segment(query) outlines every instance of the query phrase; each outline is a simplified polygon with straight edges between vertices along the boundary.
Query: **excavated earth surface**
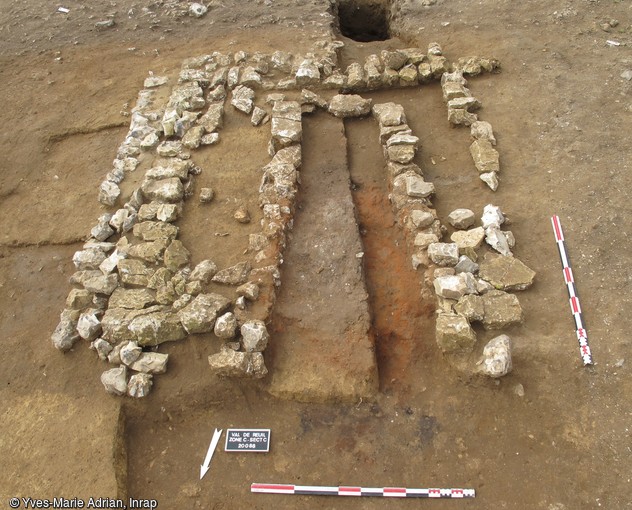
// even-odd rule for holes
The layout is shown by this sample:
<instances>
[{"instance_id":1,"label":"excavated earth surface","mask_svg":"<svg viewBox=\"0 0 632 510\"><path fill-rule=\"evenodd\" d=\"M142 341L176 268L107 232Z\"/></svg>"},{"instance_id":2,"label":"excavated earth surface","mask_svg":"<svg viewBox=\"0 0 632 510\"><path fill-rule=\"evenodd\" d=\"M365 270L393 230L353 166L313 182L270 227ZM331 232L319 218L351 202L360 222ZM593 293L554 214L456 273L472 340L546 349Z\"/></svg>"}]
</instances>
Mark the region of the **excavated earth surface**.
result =
<instances>
[{"instance_id":1,"label":"excavated earth surface","mask_svg":"<svg viewBox=\"0 0 632 510\"><path fill-rule=\"evenodd\" d=\"M510 509L631 508L630 400L632 393L629 294L630 133L632 128L632 6L618 1L394 0L383 24L376 16L385 2L348 2L344 30L361 42L342 35L331 3L317 0L211 1L205 17L188 16L186 2L130 0L89 5L69 1L65 14L46 1L0 1L0 87L4 121L0 134L0 342L0 400L1 508L9 508L9 498L152 498L163 508L407 508L413 501L250 494L251 482L376 487L462 487L476 489L476 499L427 504ZM526 320L504 331L513 339L513 373L497 381L455 369L435 343L435 302L421 296L425 278L412 269L406 241L393 213L377 126L372 119L340 120L320 112L303 117L303 166L293 230L288 237L277 297L268 326L271 337L265 356L269 374L262 380L211 377L207 360L221 345L210 333L160 346L170 357L167 373L156 377L152 392L142 400L105 394L98 375L108 368L82 341L66 354L53 349L50 339L71 286L72 258L105 208L97 200L98 188L130 126L128 114L148 74L176 76L184 59L213 52L310 52L322 38L341 40L340 68L382 50L440 43L449 61L472 55L498 58L501 72L469 78L468 86L483 105L479 115L494 126L501 163L500 188L493 193L476 176L469 153L469 130L449 126L439 84L362 93L376 102L400 102L420 146L415 161L435 188L434 206L441 220L459 206L480 213L488 202L503 208L516 239L515 255L537 272L535 284L519 295ZM194 262L213 257L222 268L240 261L244 236L257 227L257 169L268 163L269 124L256 129L229 106L219 144L193 157L203 169L195 187L213 186L218 196L206 209L190 198L177 225ZM562 219L595 363L582 367L550 220L555 213ZM224 453L221 441L207 475L200 482L199 473L214 428L271 428L273 437L269 454ZM240 226L231 216L237 204L249 206L254 222ZM476 327L478 340L472 361L495 333ZM115 25L98 29L94 23L111 19ZM369 14L352 9L370 4Z\"/></svg>"}]
</instances>

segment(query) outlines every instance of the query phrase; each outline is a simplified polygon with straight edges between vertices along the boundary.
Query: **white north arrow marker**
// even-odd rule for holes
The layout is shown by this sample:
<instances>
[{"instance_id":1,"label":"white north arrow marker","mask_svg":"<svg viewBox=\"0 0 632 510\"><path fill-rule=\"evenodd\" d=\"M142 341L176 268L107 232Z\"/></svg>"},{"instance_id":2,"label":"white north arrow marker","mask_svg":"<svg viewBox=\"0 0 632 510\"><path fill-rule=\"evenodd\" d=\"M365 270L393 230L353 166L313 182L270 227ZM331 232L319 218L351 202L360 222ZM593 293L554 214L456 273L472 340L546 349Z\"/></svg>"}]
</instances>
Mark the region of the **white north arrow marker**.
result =
<instances>
[{"instance_id":1,"label":"white north arrow marker","mask_svg":"<svg viewBox=\"0 0 632 510\"><path fill-rule=\"evenodd\" d=\"M204 462L200 467L200 480L203 478L210 468L210 463L215 450L221 436L223 430L215 429L213 436L206 455Z\"/></svg>"}]
</instances>

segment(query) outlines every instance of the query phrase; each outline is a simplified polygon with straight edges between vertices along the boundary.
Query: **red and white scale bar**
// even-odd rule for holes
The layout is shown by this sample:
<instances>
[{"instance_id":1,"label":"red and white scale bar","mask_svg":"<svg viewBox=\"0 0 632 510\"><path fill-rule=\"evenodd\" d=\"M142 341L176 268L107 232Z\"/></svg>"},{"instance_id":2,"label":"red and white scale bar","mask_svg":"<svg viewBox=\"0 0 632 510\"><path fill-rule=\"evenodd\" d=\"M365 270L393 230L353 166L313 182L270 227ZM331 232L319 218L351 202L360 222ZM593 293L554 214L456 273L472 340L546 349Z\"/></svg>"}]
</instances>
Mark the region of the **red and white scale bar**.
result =
<instances>
[{"instance_id":1,"label":"red and white scale bar","mask_svg":"<svg viewBox=\"0 0 632 510\"><path fill-rule=\"evenodd\" d=\"M253 483L251 486L251 492L256 493L260 493L294 495L316 495L370 497L422 498L475 498L475 489L443 488L421 488L423 489L389 487L379 488L348 487L308 486L273 484Z\"/></svg>"},{"instance_id":2,"label":"red and white scale bar","mask_svg":"<svg viewBox=\"0 0 632 510\"><path fill-rule=\"evenodd\" d=\"M564 236L560 220L558 216L553 216L551 220L557 245L562 263L564 279L566 284L569 297L569 302L575 326L577 338L580 346L580 352L584 365L589 365L593 364L591 351L588 342L587 332L584 326L579 298L577 295L573 274L568 257L564 240Z\"/></svg>"}]
</instances>

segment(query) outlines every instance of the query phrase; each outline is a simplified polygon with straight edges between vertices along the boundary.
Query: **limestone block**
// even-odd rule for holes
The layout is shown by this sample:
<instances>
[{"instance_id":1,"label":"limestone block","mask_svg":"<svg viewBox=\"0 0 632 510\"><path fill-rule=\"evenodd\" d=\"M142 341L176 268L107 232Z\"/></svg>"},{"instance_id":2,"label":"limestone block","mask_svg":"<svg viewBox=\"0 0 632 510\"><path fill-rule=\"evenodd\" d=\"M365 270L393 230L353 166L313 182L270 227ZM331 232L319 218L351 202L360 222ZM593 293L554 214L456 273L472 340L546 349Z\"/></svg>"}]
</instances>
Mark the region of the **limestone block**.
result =
<instances>
[{"instance_id":1,"label":"limestone block","mask_svg":"<svg viewBox=\"0 0 632 510\"><path fill-rule=\"evenodd\" d=\"M476 167L479 173L497 172L500 170L499 163L499 154L488 140L482 139L478 139L473 142L470 147L470 152Z\"/></svg>"},{"instance_id":2,"label":"limestone block","mask_svg":"<svg viewBox=\"0 0 632 510\"><path fill-rule=\"evenodd\" d=\"M371 109L372 100L363 98L361 96L352 94L338 94L332 98L329 104L329 112L335 116L340 118L355 117L359 117L367 115L370 113Z\"/></svg>"},{"instance_id":3,"label":"limestone block","mask_svg":"<svg viewBox=\"0 0 632 510\"><path fill-rule=\"evenodd\" d=\"M469 352L472 350L476 341L476 336L467 319L463 315L443 313L437 316L436 325L436 336L437 344L444 353Z\"/></svg>"}]
</instances>

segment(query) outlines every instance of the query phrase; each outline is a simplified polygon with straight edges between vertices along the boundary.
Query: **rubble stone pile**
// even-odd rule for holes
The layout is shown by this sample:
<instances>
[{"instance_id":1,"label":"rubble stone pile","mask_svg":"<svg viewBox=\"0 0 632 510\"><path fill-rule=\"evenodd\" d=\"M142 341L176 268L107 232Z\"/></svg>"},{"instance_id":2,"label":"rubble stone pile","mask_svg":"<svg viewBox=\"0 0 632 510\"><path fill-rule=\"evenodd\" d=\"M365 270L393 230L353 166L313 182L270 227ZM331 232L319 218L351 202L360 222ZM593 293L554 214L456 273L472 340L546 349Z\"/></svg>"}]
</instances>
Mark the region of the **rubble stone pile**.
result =
<instances>
[{"instance_id":1,"label":"rubble stone pile","mask_svg":"<svg viewBox=\"0 0 632 510\"><path fill-rule=\"evenodd\" d=\"M454 124L470 125L474 139L471 152L482 179L493 189L499 161L491 126L471 112L481 105L469 94L464 77L495 70L498 62L473 56L450 65L436 42L425 51L413 48L380 52L340 70L338 60L339 41L327 40L316 43L314 52L299 56L281 50L270 54L237 51L234 55L217 52L185 60L173 88L169 77L149 75L131 113L130 127L98 192L98 199L108 211L99 217L83 247L72 256L76 271L70 278L72 287L51 340L56 348L66 352L83 338L102 360L113 365L100 378L108 393L143 398L151 390L154 375L166 372L169 355L158 352L162 343L182 340L191 335L212 333L222 342L219 351L208 358L211 370L220 376L261 378L267 374L263 353L270 340L266 325L280 281L280 266L295 211L301 164L302 116L319 109L341 118L371 116L377 121L391 189L391 202L414 250L411 264L435 269L434 287L442 309L437 322L437 339L443 351L472 348L475 338L469 322L478 320L492 330L521 320L520 304L509 291L529 287L533 273L512 257L513 235L499 228L504 219L498 208L486 210L480 227L470 228L475 220L471 211L457 211L448 219L456 229L449 244L441 242L445 232L431 203L435 185L424 179L422 169L413 162L420 143L408 125L403 107L393 102L374 104L356 93L370 90L414 86L440 79L448 106L448 119ZM192 157L199 147L217 145L228 109L230 114L248 115L254 127L270 125L269 162L261 170L259 197L262 218L260 232L249 235L248 248L241 261L229 267L217 267L212 254L194 265L189 250L178 237L184 202L194 194L195 177L205 170L196 165ZM122 183L140 167L148 167L139 187L127 193ZM477 261L477 252L484 241L501 255ZM268 305L263 316L251 317L248 307L259 299ZM211 188L199 190L199 208L213 201L216 192ZM251 213L241 206L233 216L238 223L250 223ZM209 292L209 284L220 284L225 292ZM290 92L301 93L298 100L285 99ZM317 92L338 92L327 100Z\"/></svg>"}]
</instances>

